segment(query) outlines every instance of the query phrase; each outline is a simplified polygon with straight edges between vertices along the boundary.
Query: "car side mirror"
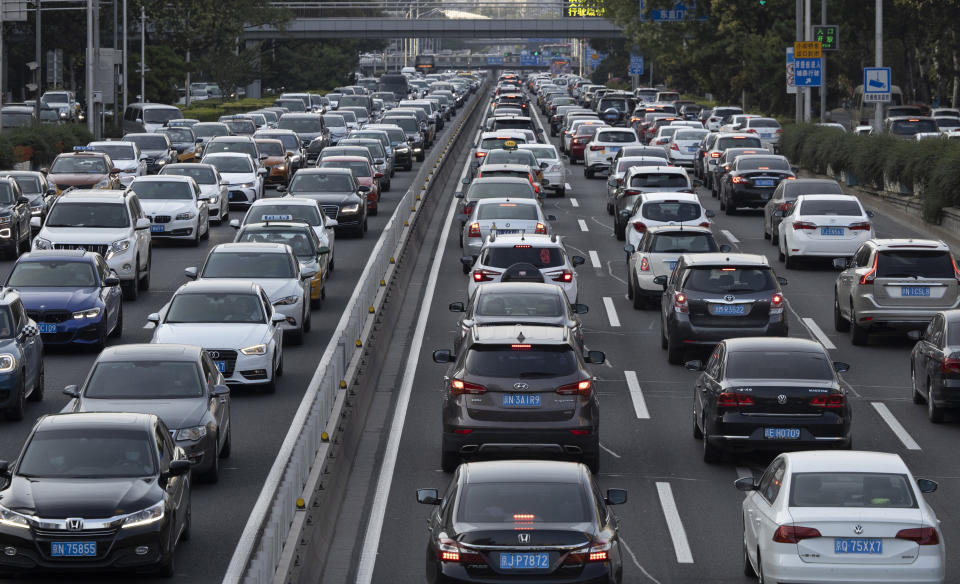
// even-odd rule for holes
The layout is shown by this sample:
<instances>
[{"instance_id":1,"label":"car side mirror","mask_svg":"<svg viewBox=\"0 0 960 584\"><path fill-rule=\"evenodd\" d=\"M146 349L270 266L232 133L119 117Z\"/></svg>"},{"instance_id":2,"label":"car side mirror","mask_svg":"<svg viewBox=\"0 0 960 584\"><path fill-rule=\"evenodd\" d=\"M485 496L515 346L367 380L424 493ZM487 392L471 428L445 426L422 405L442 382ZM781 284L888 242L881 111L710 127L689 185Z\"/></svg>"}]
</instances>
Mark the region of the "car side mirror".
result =
<instances>
[{"instance_id":1,"label":"car side mirror","mask_svg":"<svg viewBox=\"0 0 960 584\"><path fill-rule=\"evenodd\" d=\"M29 204L30 200L25 197L21 196L16 198L16 203L19 204Z\"/></svg>"},{"instance_id":2,"label":"car side mirror","mask_svg":"<svg viewBox=\"0 0 960 584\"><path fill-rule=\"evenodd\" d=\"M684 367L689 371L699 371L703 370L703 362L700 360L692 360L684 363Z\"/></svg>"},{"instance_id":3,"label":"car side mirror","mask_svg":"<svg viewBox=\"0 0 960 584\"><path fill-rule=\"evenodd\" d=\"M242 226L241 225L240 220L238 219L232 219L229 224L231 228L238 229Z\"/></svg>"},{"instance_id":4,"label":"car side mirror","mask_svg":"<svg viewBox=\"0 0 960 584\"><path fill-rule=\"evenodd\" d=\"M907 335L911 340L918 341L922 338L923 334L922 331L916 330L912 330L907 332Z\"/></svg>"},{"instance_id":5,"label":"car side mirror","mask_svg":"<svg viewBox=\"0 0 960 584\"><path fill-rule=\"evenodd\" d=\"M381 165L385 164L386 160L382 158L378 158L374 160L374 164Z\"/></svg>"},{"instance_id":6,"label":"car side mirror","mask_svg":"<svg viewBox=\"0 0 960 584\"><path fill-rule=\"evenodd\" d=\"M463 256L460 258L460 262L464 267L468 268L470 268L473 266L474 260L472 256Z\"/></svg>"},{"instance_id":7,"label":"car side mirror","mask_svg":"<svg viewBox=\"0 0 960 584\"><path fill-rule=\"evenodd\" d=\"M454 312L465 312L465 307L463 302L453 302L448 305L449 311Z\"/></svg>"},{"instance_id":8,"label":"car side mirror","mask_svg":"<svg viewBox=\"0 0 960 584\"><path fill-rule=\"evenodd\" d=\"M366 186L360 186L359 185L358 190L361 195L365 195L371 192L372 191L372 187Z\"/></svg>"},{"instance_id":9,"label":"car side mirror","mask_svg":"<svg viewBox=\"0 0 960 584\"><path fill-rule=\"evenodd\" d=\"M850 365L847 363L838 361L834 361L833 366L834 370L839 373L843 373L850 370Z\"/></svg>"},{"instance_id":10,"label":"car side mirror","mask_svg":"<svg viewBox=\"0 0 960 584\"><path fill-rule=\"evenodd\" d=\"M662 276L657 276L653 279L653 283L659 285L666 287L667 283L667 278L668 277L660 275Z\"/></svg>"},{"instance_id":11,"label":"car side mirror","mask_svg":"<svg viewBox=\"0 0 960 584\"><path fill-rule=\"evenodd\" d=\"M475 160L470 163L470 167L474 169L478 168L480 165L479 161L478 161Z\"/></svg>"},{"instance_id":12,"label":"car side mirror","mask_svg":"<svg viewBox=\"0 0 960 584\"><path fill-rule=\"evenodd\" d=\"M120 172L120 170L121 169L113 167L115 168L111 168L109 174L113 175L121 173Z\"/></svg>"},{"instance_id":13,"label":"car side mirror","mask_svg":"<svg viewBox=\"0 0 960 584\"><path fill-rule=\"evenodd\" d=\"M196 279L198 275L198 269L195 267L188 267L184 269L184 274L187 278L192 279Z\"/></svg>"},{"instance_id":14,"label":"car side mirror","mask_svg":"<svg viewBox=\"0 0 960 584\"><path fill-rule=\"evenodd\" d=\"M257 171L257 175L262 176L264 176L268 174L268 173L267 169L263 168L259 168Z\"/></svg>"},{"instance_id":15,"label":"car side mirror","mask_svg":"<svg viewBox=\"0 0 960 584\"><path fill-rule=\"evenodd\" d=\"M271 317L271 323L275 325L285 322L287 318L283 314L279 313L274 313Z\"/></svg>"},{"instance_id":16,"label":"car side mirror","mask_svg":"<svg viewBox=\"0 0 960 584\"><path fill-rule=\"evenodd\" d=\"M732 248L731 247L730 245L726 244L721 244L718 249L722 252L730 252Z\"/></svg>"},{"instance_id":17,"label":"car side mirror","mask_svg":"<svg viewBox=\"0 0 960 584\"><path fill-rule=\"evenodd\" d=\"M782 287L784 285L788 285L788 281L785 277L778 276L777 279L778 285L779 283Z\"/></svg>"},{"instance_id":18,"label":"car side mirror","mask_svg":"<svg viewBox=\"0 0 960 584\"><path fill-rule=\"evenodd\" d=\"M716 212L713 210L706 210L705 213L705 217L709 218L713 218L716 217Z\"/></svg>"},{"instance_id":19,"label":"car side mirror","mask_svg":"<svg viewBox=\"0 0 960 584\"><path fill-rule=\"evenodd\" d=\"M575 314L587 314L589 311L589 307L585 304L579 303L571 304L572 310Z\"/></svg>"},{"instance_id":20,"label":"car side mirror","mask_svg":"<svg viewBox=\"0 0 960 584\"><path fill-rule=\"evenodd\" d=\"M46 191L46 195L49 196L55 196L57 192L55 188L48 188Z\"/></svg>"},{"instance_id":21,"label":"car side mirror","mask_svg":"<svg viewBox=\"0 0 960 584\"><path fill-rule=\"evenodd\" d=\"M149 219L145 218L140 218L136 220L135 229L138 230L145 230L150 228L151 223Z\"/></svg>"},{"instance_id":22,"label":"car side mirror","mask_svg":"<svg viewBox=\"0 0 960 584\"><path fill-rule=\"evenodd\" d=\"M160 317L159 313L150 313L146 318L147 321L156 325L160 324Z\"/></svg>"},{"instance_id":23,"label":"car side mirror","mask_svg":"<svg viewBox=\"0 0 960 584\"><path fill-rule=\"evenodd\" d=\"M440 505L443 500L439 497L439 493L437 489L427 488L425 489L417 489L416 494L417 502L421 504L430 505Z\"/></svg>"},{"instance_id":24,"label":"car side mirror","mask_svg":"<svg viewBox=\"0 0 960 584\"><path fill-rule=\"evenodd\" d=\"M288 188L284 185L279 185L276 187L276 191L279 192L287 192Z\"/></svg>"},{"instance_id":25,"label":"car side mirror","mask_svg":"<svg viewBox=\"0 0 960 584\"><path fill-rule=\"evenodd\" d=\"M573 267L576 267L581 265L585 263L586 259L582 256L576 255L571 257L571 263Z\"/></svg>"},{"instance_id":26,"label":"car side mirror","mask_svg":"<svg viewBox=\"0 0 960 584\"><path fill-rule=\"evenodd\" d=\"M112 275L105 277L102 281L102 287L110 287L119 286L121 282L118 276Z\"/></svg>"},{"instance_id":27,"label":"car side mirror","mask_svg":"<svg viewBox=\"0 0 960 584\"><path fill-rule=\"evenodd\" d=\"M331 229L335 228L339 225L338 221L335 219L326 218L325 224L326 228Z\"/></svg>"},{"instance_id":28,"label":"car side mirror","mask_svg":"<svg viewBox=\"0 0 960 584\"><path fill-rule=\"evenodd\" d=\"M460 192L456 192L454 196L459 199L462 198L464 198L464 193Z\"/></svg>"},{"instance_id":29,"label":"car side mirror","mask_svg":"<svg viewBox=\"0 0 960 584\"><path fill-rule=\"evenodd\" d=\"M227 186L229 185L229 181L225 180L220 180L219 183L220 186Z\"/></svg>"},{"instance_id":30,"label":"car side mirror","mask_svg":"<svg viewBox=\"0 0 960 584\"><path fill-rule=\"evenodd\" d=\"M301 269L301 275L300 273L301 280L307 280L311 279L317 275L318 271L311 267Z\"/></svg>"},{"instance_id":31,"label":"car side mirror","mask_svg":"<svg viewBox=\"0 0 960 584\"><path fill-rule=\"evenodd\" d=\"M876 212L872 210L867 210L866 213L869 218L872 218L876 216Z\"/></svg>"},{"instance_id":32,"label":"car side mirror","mask_svg":"<svg viewBox=\"0 0 960 584\"><path fill-rule=\"evenodd\" d=\"M849 262L848 258L834 258L832 261L832 265L835 270L842 271L849 267Z\"/></svg>"},{"instance_id":33,"label":"car side mirror","mask_svg":"<svg viewBox=\"0 0 960 584\"><path fill-rule=\"evenodd\" d=\"M936 491L938 487L938 483L932 480L923 478L919 478L915 480L921 493L932 493ZM2 467L5 463L4 461L0 461L0 473L6 472Z\"/></svg>"},{"instance_id":34,"label":"car side mirror","mask_svg":"<svg viewBox=\"0 0 960 584\"><path fill-rule=\"evenodd\" d=\"M800 171L800 167L795 165L791 165L791 171L795 174Z\"/></svg>"},{"instance_id":35,"label":"car side mirror","mask_svg":"<svg viewBox=\"0 0 960 584\"><path fill-rule=\"evenodd\" d=\"M63 388L62 393L72 398L80 398L79 390L77 385L68 385Z\"/></svg>"},{"instance_id":36,"label":"car side mirror","mask_svg":"<svg viewBox=\"0 0 960 584\"><path fill-rule=\"evenodd\" d=\"M30 222L30 226L33 228L40 229L42 226L42 222L40 217L31 217Z\"/></svg>"},{"instance_id":37,"label":"car side mirror","mask_svg":"<svg viewBox=\"0 0 960 584\"><path fill-rule=\"evenodd\" d=\"M440 364L452 362L456 360L456 356L449 350L435 350L432 355L433 361Z\"/></svg>"},{"instance_id":38,"label":"car side mirror","mask_svg":"<svg viewBox=\"0 0 960 584\"><path fill-rule=\"evenodd\" d=\"M322 246L318 248L318 255L322 255L329 254L331 249L327 246Z\"/></svg>"},{"instance_id":39,"label":"car side mirror","mask_svg":"<svg viewBox=\"0 0 960 584\"><path fill-rule=\"evenodd\" d=\"M783 218L787 215L787 211L783 210L778 210L774 212L774 216L778 218Z\"/></svg>"},{"instance_id":40,"label":"car side mirror","mask_svg":"<svg viewBox=\"0 0 960 584\"><path fill-rule=\"evenodd\" d=\"M615 187L617 187L619 184L616 178L610 177L607 182L608 186Z\"/></svg>"},{"instance_id":41,"label":"car side mirror","mask_svg":"<svg viewBox=\"0 0 960 584\"><path fill-rule=\"evenodd\" d=\"M605 496L605 501L607 505L620 505L626 503L628 498L628 490L616 488L612 488L607 490Z\"/></svg>"},{"instance_id":42,"label":"car side mirror","mask_svg":"<svg viewBox=\"0 0 960 584\"><path fill-rule=\"evenodd\" d=\"M740 491L747 492L753 491L757 489L757 486L753 477L742 477L744 478L737 479L734 483L735 488Z\"/></svg>"},{"instance_id":43,"label":"car side mirror","mask_svg":"<svg viewBox=\"0 0 960 584\"><path fill-rule=\"evenodd\" d=\"M694 187L700 187L704 186L704 181L701 179L694 179L693 178L692 183Z\"/></svg>"},{"instance_id":44,"label":"car side mirror","mask_svg":"<svg viewBox=\"0 0 960 584\"><path fill-rule=\"evenodd\" d=\"M631 255L636 251L634 246L631 244L626 244L623 249L629 255Z\"/></svg>"},{"instance_id":45,"label":"car side mirror","mask_svg":"<svg viewBox=\"0 0 960 584\"><path fill-rule=\"evenodd\" d=\"M169 477L173 477L185 475L191 470L191 461L184 459L178 459L170 462L166 475Z\"/></svg>"},{"instance_id":46,"label":"car side mirror","mask_svg":"<svg viewBox=\"0 0 960 584\"><path fill-rule=\"evenodd\" d=\"M226 385L221 385L217 384L219 385L215 385L212 391L212 395L217 397L226 396L230 394L230 388Z\"/></svg>"},{"instance_id":47,"label":"car side mirror","mask_svg":"<svg viewBox=\"0 0 960 584\"><path fill-rule=\"evenodd\" d=\"M623 219L628 219L631 215L629 211L627 210L622 210L617 214Z\"/></svg>"},{"instance_id":48,"label":"car side mirror","mask_svg":"<svg viewBox=\"0 0 960 584\"><path fill-rule=\"evenodd\" d=\"M584 362L595 364L604 364L606 360L605 357L605 353L602 351L591 350L587 351L587 355Z\"/></svg>"}]
</instances>

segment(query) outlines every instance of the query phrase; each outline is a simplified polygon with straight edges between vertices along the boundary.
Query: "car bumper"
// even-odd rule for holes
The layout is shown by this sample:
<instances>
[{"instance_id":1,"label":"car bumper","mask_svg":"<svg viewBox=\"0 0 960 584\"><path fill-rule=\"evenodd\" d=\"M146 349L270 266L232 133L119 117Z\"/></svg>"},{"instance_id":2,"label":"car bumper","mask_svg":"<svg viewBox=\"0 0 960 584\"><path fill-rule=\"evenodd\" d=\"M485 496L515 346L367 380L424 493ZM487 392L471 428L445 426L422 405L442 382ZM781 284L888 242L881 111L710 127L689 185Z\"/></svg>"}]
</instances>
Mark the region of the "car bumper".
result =
<instances>
[{"instance_id":1,"label":"car bumper","mask_svg":"<svg viewBox=\"0 0 960 584\"><path fill-rule=\"evenodd\" d=\"M191 470L195 473L204 473L211 469L214 463L214 459L218 455L217 438L216 434L209 432L204 437L197 441L185 440L175 440L177 446L183 449L192 464Z\"/></svg>"},{"instance_id":2,"label":"car bumper","mask_svg":"<svg viewBox=\"0 0 960 584\"><path fill-rule=\"evenodd\" d=\"M136 258L132 244L127 250L121 254L113 254L110 251L105 258L109 267L116 272L120 279L127 282L135 280L136 274Z\"/></svg>"},{"instance_id":3,"label":"car bumper","mask_svg":"<svg viewBox=\"0 0 960 584\"><path fill-rule=\"evenodd\" d=\"M751 188L737 187L730 192L728 204L733 207L741 208L746 207L757 209L763 208L770 199L776 187L766 188Z\"/></svg>"},{"instance_id":4,"label":"car bumper","mask_svg":"<svg viewBox=\"0 0 960 584\"><path fill-rule=\"evenodd\" d=\"M0 374L0 409L16 405L18 399L17 392L19 388L20 380L19 374L14 372Z\"/></svg>"},{"instance_id":5,"label":"car bumper","mask_svg":"<svg viewBox=\"0 0 960 584\"><path fill-rule=\"evenodd\" d=\"M287 331L299 330L301 328L304 312L303 301L301 298L297 303L290 305L274 305L275 310L284 315L286 320L279 325L282 330Z\"/></svg>"},{"instance_id":6,"label":"car bumper","mask_svg":"<svg viewBox=\"0 0 960 584\"><path fill-rule=\"evenodd\" d=\"M565 187L565 177L563 173L558 172L556 173L543 173L543 178L549 183L544 187L548 189L560 190Z\"/></svg>"},{"instance_id":7,"label":"car bumper","mask_svg":"<svg viewBox=\"0 0 960 584\"><path fill-rule=\"evenodd\" d=\"M151 224L151 237L157 239L168 239L191 238L193 237L199 225L198 219L190 220L175 220L165 223L155 223Z\"/></svg>"},{"instance_id":8,"label":"car bumper","mask_svg":"<svg viewBox=\"0 0 960 584\"><path fill-rule=\"evenodd\" d=\"M255 187L243 187L229 186L228 198L229 204L251 204L257 200L257 191Z\"/></svg>"},{"instance_id":9,"label":"car bumper","mask_svg":"<svg viewBox=\"0 0 960 584\"><path fill-rule=\"evenodd\" d=\"M795 416L778 414L769 416L740 414L736 411L720 415L710 425L710 443L732 449L755 450L794 450L841 446L849 443L851 438L849 415L840 416L834 413L827 413L814 417ZM800 428L800 436L796 439L769 439L764 437L764 428Z\"/></svg>"},{"instance_id":10,"label":"car bumper","mask_svg":"<svg viewBox=\"0 0 960 584\"><path fill-rule=\"evenodd\" d=\"M483 583L514 584L526 583L531 581L530 575L518 574L513 578L505 578L505 574L495 572L491 569L483 570L484 575L478 575L478 569L469 569L461 564L444 562L440 564L436 579L432 580L430 584L474 584ZM615 577L616 570L611 561L588 563L573 576L557 575L552 579L549 575L540 575L534 576L537 582L544 582L568 584L613 584L617 581ZM437 561L433 557L430 561Z\"/></svg>"},{"instance_id":11,"label":"car bumper","mask_svg":"<svg viewBox=\"0 0 960 584\"><path fill-rule=\"evenodd\" d=\"M218 220L222 218L221 207L221 203L218 197L217 200L213 202L207 201L207 208L209 217L213 219Z\"/></svg>"},{"instance_id":12,"label":"car bumper","mask_svg":"<svg viewBox=\"0 0 960 584\"><path fill-rule=\"evenodd\" d=\"M98 344L103 337L101 329L107 325L101 307L101 316L97 319L75 319L55 324L56 328L55 332L41 332L40 337L45 346L61 346L73 344L84 345Z\"/></svg>"},{"instance_id":13,"label":"car bumper","mask_svg":"<svg viewBox=\"0 0 960 584\"><path fill-rule=\"evenodd\" d=\"M227 384L257 385L269 382L273 377L273 354L269 352L263 355L244 355L237 349L237 357L232 369L222 372L223 377Z\"/></svg>"},{"instance_id":14,"label":"car bumper","mask_svg":"<svg viewBox=\"0 0 960 584\"><path fill-rule=\"evenodd\" d=\"M928 552L921 547L921 552L915 560L908 564L881 564L857 563L845 564L804 562L797 553L797 547L793 544L774 544L778 547L783 546L784 550L773 553L768 552L762 556L764 580L788 584L926 584L943 583L945 579L945 571L942 547L938 546Z\"/></svg>"},{"instance_id":15,"label":"car bumper","mask_svg":"<svg viewBox=\"0 0 960 584\"><path fill-rule=\"evenodd\" d=\"M471 432L465 435L445 430L443 434L443 447L445 451L457 453L463 456L520 458L533 457L562 457L578 459L584 456L597 453L599 448L599 438L596 429L572 424L569 429L558 429L540 430L523 428L509 429L480 429L470 428ZM587 435L575 435L570 430L588 431Z\"/></svg>"},{"instance_id":16,"label":"car bumper","mask_svg":"<svg viewBox=\"0 0 960 584\"><path fill-rule=\"evenodd\" d=\"M788 336L788 325L781 315L781 322L770 322L762 326L738 326L722 327L693 325L688 321L676 322L671 325L671 336L679 341L682 346L697 347L713 347L721 341L730 338L772 336Z\"/></svg>"},{"instance_id":17,"label":"car bumper","mask_svg":"<svg viewBox=\"0 0 960 584\"><path fill-rule=\"evenodd\" d=\"M836 258L841 257L852 257L869 236L838 240L816 239L805 237L796 237L789 240L789 251L791 256L812 256ZM784 229L792 229L792 225L786 225ZM788 242L785 238L784 245L786 246Z\"/></svg>"},{"instance_id":18,"label":"car bumper","mask_svg":"<svg viewBox=\"0 0 960 584\"><path fill-rule=\"evenodd\" d=\"M667 152L669 159L672 164L693 168L695 161L695 153L677 153L671 150Z\"/></svg>"}]
</instances>

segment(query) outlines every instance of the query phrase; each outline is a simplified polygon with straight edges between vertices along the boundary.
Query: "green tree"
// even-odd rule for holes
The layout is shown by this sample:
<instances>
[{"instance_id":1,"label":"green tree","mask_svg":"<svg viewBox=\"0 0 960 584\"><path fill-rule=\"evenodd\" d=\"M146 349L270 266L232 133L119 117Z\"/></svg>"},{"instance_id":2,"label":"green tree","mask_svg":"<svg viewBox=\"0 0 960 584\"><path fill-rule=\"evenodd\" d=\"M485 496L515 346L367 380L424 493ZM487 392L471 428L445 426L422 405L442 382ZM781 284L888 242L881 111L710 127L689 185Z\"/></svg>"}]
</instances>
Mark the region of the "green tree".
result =
<instances>
[{"instance_id":1,"label":"green tree","mask_svg":"<svg viewBox=\"0 0 960 584\"><path fill-rule=\"evenodd\" d=\"M177 86L182 80L182 73L185 68L185 63L182 57L178 54L168 44L146 46L146 59L148 71L145 81L146 99L153 102L170 103L175 103L178 98ZM133 72L130 78L131 93L139 92L139 73ZM130 63L139 63L140 59L139 53L131 53L130 58Z\"/></svg>"}]
</instances>

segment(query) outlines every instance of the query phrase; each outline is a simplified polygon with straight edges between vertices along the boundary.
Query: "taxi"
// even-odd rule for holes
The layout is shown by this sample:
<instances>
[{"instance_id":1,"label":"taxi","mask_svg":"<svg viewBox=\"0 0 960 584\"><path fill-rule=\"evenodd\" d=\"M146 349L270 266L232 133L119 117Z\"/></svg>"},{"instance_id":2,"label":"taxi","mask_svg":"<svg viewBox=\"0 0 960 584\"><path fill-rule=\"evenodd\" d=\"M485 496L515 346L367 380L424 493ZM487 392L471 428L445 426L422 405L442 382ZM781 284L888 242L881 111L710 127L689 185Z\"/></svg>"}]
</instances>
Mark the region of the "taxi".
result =
<instances>
[{"instance_id":1,"label":"taxi","mask_svg":"<svg viewBox=\"0 0 960 584\"><path fill-rule=\"evenodd\" d=\"M75 146L72 152L58 154L46 172L49 187L56 189L57 197L69 188L107 190L121 190L125 187L120 183L119 172L108 155L100 152L96 152L89 146Z\"/></svg>"}]
</instances>

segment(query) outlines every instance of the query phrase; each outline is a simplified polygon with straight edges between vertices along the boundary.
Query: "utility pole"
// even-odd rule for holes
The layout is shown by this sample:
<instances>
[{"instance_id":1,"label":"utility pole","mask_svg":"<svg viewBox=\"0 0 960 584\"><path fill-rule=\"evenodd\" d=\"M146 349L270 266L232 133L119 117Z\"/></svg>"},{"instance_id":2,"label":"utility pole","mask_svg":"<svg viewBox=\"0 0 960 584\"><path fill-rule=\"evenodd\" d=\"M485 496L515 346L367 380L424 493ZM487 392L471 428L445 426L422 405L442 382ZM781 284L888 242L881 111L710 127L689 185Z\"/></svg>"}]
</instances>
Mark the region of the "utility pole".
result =
<instances>
[{"instance_id":1,"label":"utility pole","mask_svg":"<svg viewBox=\"0 0 960 584\"><path fill-rule=\"evenodd\" d=\"M4 65L4 59L5 55L4 46L4 37L3 33L4 25L4 6L2 0L0 0L0 107L1 109L4 101L4 78L6 69ZM0 114L0 131L2 131L2 114Z\"/></svg>"},{"instance_id":2,"label":"utility pole","mask_svg":"<svg viewBox=\"0 0 960 584\"><path fill-rule=\"evenodd\" d=\"M88 131L92 134L94 131L94 109L93 100L94 70L93 25L93 0L87 0L87 43L85 69L86 118Z\"/></svg>"},{"instance_id":3,"label":"utility pole","mask_svg":"<svg viewBox=\"0 0 960 584\"><path fill-rule=\"evenodd\" d=\"M796 0L795 24L796 34L796 41L799 42L803 40L803 0ZM801 121L803 116L803 89L797 86L795 106L795 121L798 125Z\"/></svg>"},{"instance_id":4,"label":"utility pole","mask_svg":"<svg viewBox=\"0 0 960 584\"><path fill-rule=\"evenodd\" d=\"M822 51L821 67L822 71L821 75L820 98L820 123L826 122L827 81L827 53ZM827 0L821 0L821 25L827 25Z\"/></svg>"},{"instance_id":5,"label":"utility pole","mask_svg":"<svg viewBox=\"0 0 960 584\"><path fill-rule=\"evenodd\" d=\"M121 117L125 112L128 105L128 34L127 11L127 0L123 0L122 7L122 76L123 112L120 113Z\"/></svg>"},{"instance_id":6,"label":"utility pole","mask_svg":"<svg viewBox=\"0 0 960 584\"><path fill-rule=\"evenodd\" d=\"M145 15L145 8L141 5L141 48L140 52L141 62L140 61L141 75L140 101L144 103L147 101L145 91L145 76L146 72L145 51L145 37L146 33L145 22L146 22Z\"/></svg>"},{"instance_id":7,"label":"utility pole","mask_svg":"<svg viewBox=\"0 0 960 584\"><path fill-rule=\"evenodd\" d=\"M811 14L811 0L805 0L804 11L804 41L812 41L812 34L811 29L812 25ZM803 87L804 103L804 121L808 123L811 121L812 105L812 87Z\"/></svg>"},{"instance_id":8,"label":"utility pole","mask_svg":"<svg viewBox=\"0 0 960 584\"><path fill-rule=\"evenodd\" d=\"M37 84L35 104L35 110L36 123L39 124L40 116L40 112L41 82L43 73L42 64L41 39L42 24L41 9L41 0L35 0L35 60L37 65L36 74L36 84Z\"/></svg>"},{"instance_id":9,"label":"utility pole","mask_svg":"<svg viewBox=\"0 0 960 584\"><path fill-rule=\"evenodd\" d=\"M875 67L882 67L883 63L883 9L882 0L876 0L875 29ZM883 102L875 102L875 110L873 130L876 133L880 132L882 127L884 104ZM891 97L892 95L892 86L891 88Z\"/></svg>"}]
</instances>

